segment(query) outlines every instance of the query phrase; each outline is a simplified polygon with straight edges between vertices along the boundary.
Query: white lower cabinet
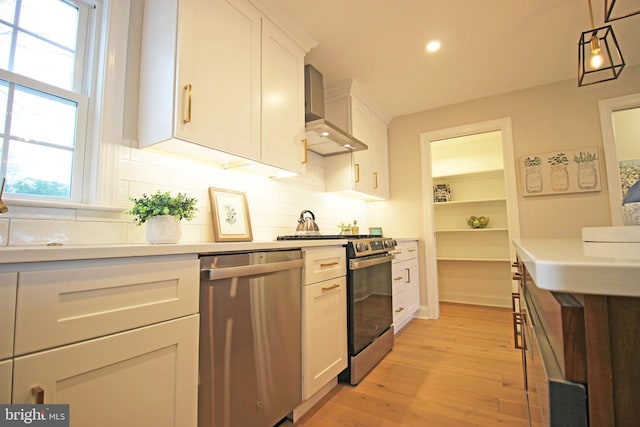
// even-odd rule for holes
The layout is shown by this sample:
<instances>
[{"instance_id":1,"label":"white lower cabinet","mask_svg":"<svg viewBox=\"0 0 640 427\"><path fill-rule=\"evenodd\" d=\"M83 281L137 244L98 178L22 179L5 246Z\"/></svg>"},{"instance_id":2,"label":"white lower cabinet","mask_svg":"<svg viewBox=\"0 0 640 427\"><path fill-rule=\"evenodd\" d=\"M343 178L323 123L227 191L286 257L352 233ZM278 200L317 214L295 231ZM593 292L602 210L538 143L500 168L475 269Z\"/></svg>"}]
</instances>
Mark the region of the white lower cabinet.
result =
<instances>
[{"instance_id":1,"label":"white lower cabinet","mask_svg":"<svg viewBox=\"0 0 640 427\"><path fill-rule=\"evenodd\" d=\"M11 403L12 379L11 381L12 375L13 360L11 359L0 361L0 404L7 404Z\"/></svg>"},{"instance_id":2,"label":"white lower cabinet","mask_svg":"<svg viewBox=\"0 0 640 427\"><path fill-rule=\"evenodd\" d=\"M303 399L310 397L347 367L346 310L346 277L337 278L303 287L303 293L305 312L304 316L306 341L305 346L304 382Z\"/></svg>"},{"instance_id":3,"label":"white lower cabinet","mask_svg":"<svg viewBox=\"0 0 640 427\"><path fill-rule=\"evenodd\" d=\"M12 359L13 353L14 331L15 309L17 286L17 272L10 272L8 273L0 273L0 404L8 404L11 402L12 368L13 363Z\"/></svg>"},{"instance_id":4,"label":"white lower cabinet","mask_svg":"<svg viewBox=\"0 0 640 427\"><path fill-rule=\"evenodd\" d=\"M303 400L309 399L347 367L348 361L347 337L346 266L346 255L344 247L305 249L305 281L303 289Z\"/></svg>"},{"instance_id":5,"label":"white lower cabinet","mask_svg":"<svg viewBox=\"0 0 640 427\"><path fill-rule=\"evenodd\" d=\"M394 329L395 333L402 329L416 314L420 308L419 274L418 251L418 242L414 240L399 242L393 253L396 257L392 263L392 278L394 321Z\"/></svg>"},{"instance_id":6,"label":"white lower cabinet","mask_svg":"<svg viewBox=\"0 0 640 427\"><path fill-rule=\"evenodd\" d=\"M0 271L0 285L12 280L18 284L12 301L15 311L15 345L9 359L0 363L0 402L62 404L70 404L70 426L149 426L196 427L197 420L199 316L198 312L199 262L196 254L15 264L7 267L13 271Z\"/></svg>"},{"instance_id":7,"label":"white lower cabinet","mask_svg":"<svg viewBox=\"0 0 640 427\"><path fill-rule=\"evenodd\" d=\"M36 403L38 396L36 387L40 388L42 403L62 403L70 405L70 418L72 426L149 426L196 426L197 378L198 328L198 314L146 327L16 358L14 368L13 403Z\"/></svg>"}]
</instances>

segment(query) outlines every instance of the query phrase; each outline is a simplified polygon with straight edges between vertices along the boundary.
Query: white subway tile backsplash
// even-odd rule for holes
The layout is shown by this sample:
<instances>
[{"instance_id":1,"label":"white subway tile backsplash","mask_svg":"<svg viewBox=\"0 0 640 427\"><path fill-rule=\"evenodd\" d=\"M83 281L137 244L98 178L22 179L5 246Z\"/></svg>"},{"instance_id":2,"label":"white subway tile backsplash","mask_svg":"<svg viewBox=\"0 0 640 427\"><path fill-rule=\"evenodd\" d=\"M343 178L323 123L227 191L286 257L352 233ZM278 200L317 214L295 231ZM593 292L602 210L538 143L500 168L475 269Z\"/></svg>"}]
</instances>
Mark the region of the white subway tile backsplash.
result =
<instances>
[{"instance_id":1,"label":"white subway tile backsplash","mask_svg":"<svg viewBox=\"0 0 640 427\"><path fill-rule=\"evenodd\" d=\"M0 246L4 246L8 245L9 235L9 227L10 221L7 217L7 219L2 218L4 219L0 219Z\"/></svg>"},{"instance_id":2,"label":"white subway tile backsplash","mask_svg":"<svg viewBox=\"0 0 640 427\"><path fill-rule=\"evenodd\" d=\"M137 150L135 141L125 140L119 147L118 177L114 177L117 205L123 207L122 211L102 211L78 209L11 207L10 215L0 220L0 245L28 245L58 242L65 244L94 244L145 243L145 225L136 227L131 216L123 213L133 205L129 198L162 191L181 192L197 198L199 211L192 222L182 221L182 242L213 242L213 230L208 189L214 187L246 193L250 214L254 241L273 241L278 235L293 234L301 211L307 209L314 213L321 232L327 234L338 234L338 223L357 220L362 230L366 232L366 202L324 192L324 158L313 153L309 155L306 171L303 175L288 178L272 179L236 169L221 169L202 162L189 160L146 150Z\"/></svg>"},{"instance_id":3,"label":"white subway tile backsplash","mask_svg":"<svg viewBox=\"0 0 640 427\"><path fill-rule=\"evenodd\" d=\"M124 242L126 237L126 224L121 223L66 221L54 220L13 219L10 226L9 245L44 245L50 243L73 244L115 244Z\"/></svg>"},{"instance_id":4,"label":"white subway tile backsplash","mask_svg":"<svg viewBox=\"0 0 640 427\"><path fill-rule=\"evenodd\" d=\"M7 218L14 219L24 218L35 219L42 219L44 220L49 219L72 220L76 220L76 209L64 208L57 208L35 207L24 206L9 204L9 212L5 214Z\"/></svg>"}]
</instances>

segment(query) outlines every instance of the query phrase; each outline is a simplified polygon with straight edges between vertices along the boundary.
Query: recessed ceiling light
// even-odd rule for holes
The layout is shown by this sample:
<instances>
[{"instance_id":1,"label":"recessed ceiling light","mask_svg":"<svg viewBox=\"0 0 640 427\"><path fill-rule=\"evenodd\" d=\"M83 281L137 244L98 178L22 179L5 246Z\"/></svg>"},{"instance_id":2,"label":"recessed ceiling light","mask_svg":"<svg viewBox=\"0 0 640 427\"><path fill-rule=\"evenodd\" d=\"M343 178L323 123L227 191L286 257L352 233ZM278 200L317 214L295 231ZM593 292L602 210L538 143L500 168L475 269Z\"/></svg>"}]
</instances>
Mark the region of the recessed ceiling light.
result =
<instances>
[{"instance_id":1,"label":"recessed ceiling light","mask_svg":"<svg viewBox=\"0 0 640 427\"><path fill-rule=\"evenodd\" d=\"M426 46L426 50L429 52L435 52L439 50L441 46L441 44L439 41L435 40L434 41L430 41Z\"/></svg>"}]
</instances>

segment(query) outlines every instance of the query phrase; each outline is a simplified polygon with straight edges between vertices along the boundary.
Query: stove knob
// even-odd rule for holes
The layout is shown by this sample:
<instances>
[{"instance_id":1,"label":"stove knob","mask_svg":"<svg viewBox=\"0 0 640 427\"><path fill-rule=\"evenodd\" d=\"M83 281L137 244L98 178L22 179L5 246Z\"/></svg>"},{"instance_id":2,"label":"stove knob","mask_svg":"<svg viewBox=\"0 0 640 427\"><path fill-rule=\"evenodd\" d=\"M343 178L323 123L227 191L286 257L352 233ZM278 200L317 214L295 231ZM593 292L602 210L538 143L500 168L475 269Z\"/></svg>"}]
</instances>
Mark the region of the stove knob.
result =
<instances>
[{"instance_id":1,"label":"stove knob","mask_svg":"<svg viewBox=\"0 0 640 427\"><path fill-rule=\"evenodd\" d=\"M363 242L356 244L356 249L359 251L366 251L368 248L368 244Z\"/></svg>"}]
</instances>

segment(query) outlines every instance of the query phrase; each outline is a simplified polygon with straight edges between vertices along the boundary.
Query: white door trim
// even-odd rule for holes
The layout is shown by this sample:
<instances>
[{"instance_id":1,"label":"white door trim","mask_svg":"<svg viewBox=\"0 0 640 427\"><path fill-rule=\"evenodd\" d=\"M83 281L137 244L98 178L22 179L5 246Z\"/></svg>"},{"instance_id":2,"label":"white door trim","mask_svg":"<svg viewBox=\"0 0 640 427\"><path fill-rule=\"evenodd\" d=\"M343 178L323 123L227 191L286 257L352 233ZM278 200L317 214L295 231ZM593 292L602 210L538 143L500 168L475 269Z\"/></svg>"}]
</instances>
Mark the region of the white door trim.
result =
<instances>
[{"instance_id":1,"label":"white door trim","mask_svg":"<svg viewBox=\"0 0 640 427\"><path fill-rule=\"evenodd\" d=\"M427 312L430 319L439 319L439 301L435 229L433 199L433 181L431 169L431 142L446 139L494 131L500 131L502 135L504 168L510 240L519 239L520 235L519 216L517 206L517 194L516 175L512 133L511 117L504 118L422 133L420 134L421 148L421 162L423 185L423 224L425 232L425 262L426 268L428 308ZM511 244L510 249L510 258L512 262L516 261L515 249Z\"/></svg>"}]
</instances>

